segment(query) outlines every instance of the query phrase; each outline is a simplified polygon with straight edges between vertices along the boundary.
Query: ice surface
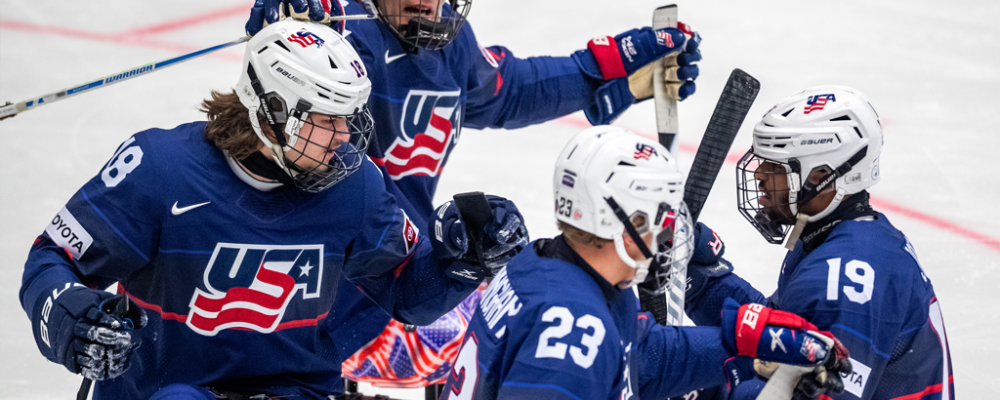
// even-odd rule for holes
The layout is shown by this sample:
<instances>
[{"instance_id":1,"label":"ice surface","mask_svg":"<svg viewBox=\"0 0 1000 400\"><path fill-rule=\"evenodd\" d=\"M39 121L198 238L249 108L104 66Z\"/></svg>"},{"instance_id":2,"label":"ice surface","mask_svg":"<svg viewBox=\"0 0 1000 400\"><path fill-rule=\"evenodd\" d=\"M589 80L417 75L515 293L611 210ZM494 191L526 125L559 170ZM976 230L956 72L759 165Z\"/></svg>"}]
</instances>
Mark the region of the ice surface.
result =
<instances>
[{"instance_id":1,"label":"ice surface","mask_svg":"<svg viewBox=\"0 0 1000 400\"><path fill-rule=\"evenodd\" d=\"M886 137L881 159L883 182L871 190L876 204L912 241L941 301L950 338L957 390L961 398L982 399L1000 395L996 364L1000 351L995 336L1000 327L1000 312L991 306L1000 287L1000 165L995 158L1000 145L1000 100L1000 3L987 0L926 1L734 2L680 0L680 19L702 32L704 56L696 96L680 104L682 165L688 166L726 78L733 68L740 67L760 79L763 88L733 148L736 153L748 148L751 124L778 100L802 88L820 84L842 84L864 90L882 117ZM0 138L8 155L0 159L0 384L0 399L66 399L74 396L81 380L39 355L18 298L22 266L32 240L77 188L99 171L117 145L134 132L153 127L170 127L203 117L195 109L211 89L226 89L236 82L243 50L236 48L25 113L0 123ZM248 1L109 1L3 0L0 4L0 100L16 102L151 62L232 40L241 35ZM552 214L550 170L563 143L586 124L581 113L561 120L515 131L465 131L440 183L439 202L460 191L477 190L504 195L518 202L534 238L556 234ZM646 0L614 1L574 0L477 0L469 17L483 45L503 44L519 55L568 55L591 38L649 24L652 9L665 3ZM735 209L733 164L725 165L701 218L727 239L728 255L740 274L766 293L774 289L783 248L767 245ZM616 124L647 134L656 130L651 103L632 107ZM396 397L424 398L421 391L390 391Z\"/></svg>"}]
</instances>

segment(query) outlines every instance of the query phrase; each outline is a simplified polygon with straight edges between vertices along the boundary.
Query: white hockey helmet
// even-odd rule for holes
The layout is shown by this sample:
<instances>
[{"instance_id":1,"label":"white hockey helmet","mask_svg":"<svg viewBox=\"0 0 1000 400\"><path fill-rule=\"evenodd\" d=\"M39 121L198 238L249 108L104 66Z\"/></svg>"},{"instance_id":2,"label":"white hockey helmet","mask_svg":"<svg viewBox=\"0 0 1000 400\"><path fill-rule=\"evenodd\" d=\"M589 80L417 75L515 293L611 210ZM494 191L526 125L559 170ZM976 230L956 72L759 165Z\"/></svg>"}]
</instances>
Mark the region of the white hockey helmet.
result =
<instances>
[{"instance_id":1,"label":"white hockey helmet","mask_svg":"<svg viewBox=\"0 0 1000 400\"><path fill-rule=\"evenodd\" d=\"M642 282L647 278L650 263L655 256L658 265L651 276L656 279L656 290L661 292L669 279L668 274L674 263L687 263L692 253L692 225L687 208L683 201L683 178L674 159L661 144L621 128L612 126L595 126L581 132L568 142L557 160L554 178L555 215L558 220L603 239L613 240L618 256L628 265L638 270L631 286ZM622 236L624 231L630 235L647 257L646 261L636 262L626 253ZM655 255L638 236L650 231L655 239Z\"/></svg>"},{"instance_id":2,"label":"white hockey helmet","mask_svg":"<svg viewBox=\"0 0 1000 400\"><path fill-rule=\"evenodd\" d=\"M789 190L788 205L793 216L819 193L833 184L836 190L834 198L825 209L808 217L808 222L814 222L830 214L841 202L845 195L858 193L877 183L879 179L879 159L883 138L879 117L864 94L854 89L840 86L820 86L801 91L781 101L765 114L761 121L754 127L752 148L744 155L737 167L738 206L741 213L772 243L780 243L790 228L790 224L775 221L763 212L757 200L762 193L753 174L762 163L769 162L783 166L786 173ZM817 184L807 181L810 172L822 168L830 174Z\"/></svg>"},{"instance_id":3,"label":"white hockey helmet","mask_svg":"<svg viewBox=\"0 0 1000 400\"><path fill-rule=\"evenodd\" d=\"M374 123L367 106L371 85L360 57L350 43L328 26L314 23L285 19L264 28L249 41L245 51L243 70L236 91L243 105L248 108L250 121L257 136L271 149L274 162L292 178L298 188L310 192L317 192L328 188L360 168L374 128ZM293 148L300 139L309 141L313 131L307 136L300 134L310 114L346 119L350 141L338 145L332 141L315 145L330 147L336 154L328 161L319 159L320 166L306 170L296 165L295 161L308 156ZM258 113L264 116L275 135L276 144L261 131L258 121Z\"/></svg>"}]
</instances>

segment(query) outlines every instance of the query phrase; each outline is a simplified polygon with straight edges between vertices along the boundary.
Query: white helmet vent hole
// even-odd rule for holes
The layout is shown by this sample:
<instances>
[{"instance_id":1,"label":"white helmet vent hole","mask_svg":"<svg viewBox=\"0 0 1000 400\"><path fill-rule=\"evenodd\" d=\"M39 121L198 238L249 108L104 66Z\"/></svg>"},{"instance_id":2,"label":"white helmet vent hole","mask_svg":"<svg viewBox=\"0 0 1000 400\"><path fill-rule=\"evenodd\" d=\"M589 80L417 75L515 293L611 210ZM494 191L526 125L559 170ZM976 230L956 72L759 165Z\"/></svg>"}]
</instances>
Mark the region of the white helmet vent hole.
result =
<instances>
[{"instance_id":1,"label":"white helmet vent hole","mask_svg":"<svg viewBox=\"0 0 1000 400\"><path fill-rule=\"evenodd\" d=\"M264 47L260 49L257 53L258 54L260 54L267 50L269 48L268 46L264 46Z\"/></svg>"},{"instance_id":2,"label":"white helmet vent hole","mask_svg":"<svg viewBox=\"0 0 1000 400\"><path fill-rule=\"evenodd\" d=\"M337 65L332 58L328 56L329 62L332 69L338 69L338 67Z\"/></svg>"},{"instance_id":3,"label":"white helmet vent hole","mask_svg":"<svg viewBox=\"0 0 1000 400\"><path fill-rule=\"evenodd\" d=\"M854 129L859 137L859 138L864 139L864 137L860 130L859 131L858 127L854 127Z\"/></svg>"},{"instance_id":4,"label":"white helmet vent hole","mask_svg":"<svg viewBox=\"0 0 1000 400\"><path fill-rule=\"evenodd\" d=\"M287 52L291 53L291 52L281 41L277 41L277 39L274 43L283 49Z\"/></svg>"},{"instance_id":5,"label":"white helmet vent hole","mask_svg":"<svg viewBox=\"0 0 1000 400\"><path fill-rule=\"evenodd\" d=\"M633 167L636 165L622 161L621 161L617 164L620 166L626 166Z\"/></svg>"},{"instance_id":6,"label":"white helmet vent hole","mask_svg":"<svg viewBox=\"0 0 1000 400\"><path fill-rule=\"evenodd\" d=\"M316 84L314 85L328 92L332 92L332 90L323 86L319 84ZM327 96L326 98L328 98Z\"/></svg>"},{"instance_id":7,"label":"white helmet vent hole","mask_svg":"<svg viewBox=\"0 0 1000 400\"><path fill-rule=\"evenodd\" d=\"M842 115L844 116L837 117L829 120L832 121L847 121L851 120L850 116L846 115Z\"/></svg>"},{"instance_id":8,"label":"white helmet vent hole","mask_svg":"<svg viewBox=\"0 0 1000 400\"><path fill-rule=\"evenodd\" d=\"M792 108L781 114L783 117L787 117L794 109L795 108Z\"/></svg>"},{"instance_id":9,"label":"white helmet vent hole","mask_svg":"<svg viewBox=\"0 0 1000 400\"><path fill-rule=\"evenodd\" d=\"M317 95L325 99L330 100L330 97L323 94L324 93L317 92Z\"/></svg>"}]
</instances>

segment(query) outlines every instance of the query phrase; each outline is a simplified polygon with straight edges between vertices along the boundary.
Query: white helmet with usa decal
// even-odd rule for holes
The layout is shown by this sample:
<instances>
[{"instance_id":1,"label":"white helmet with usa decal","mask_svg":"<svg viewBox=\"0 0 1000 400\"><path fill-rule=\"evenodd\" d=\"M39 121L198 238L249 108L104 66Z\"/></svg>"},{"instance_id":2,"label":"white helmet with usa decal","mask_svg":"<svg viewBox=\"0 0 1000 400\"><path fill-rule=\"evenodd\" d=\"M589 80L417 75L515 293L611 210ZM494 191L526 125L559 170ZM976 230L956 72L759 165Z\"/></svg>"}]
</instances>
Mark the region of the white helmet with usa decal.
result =
<instances>
[{"instance_id":1,"label":"white helmet with usa decal","mask_svg":"<svg viewBox=\"0 0 1000 400\"><path fill-rule=\"evenodd\" d=\"M789 207L793 216L798 214L801 208L825 189L835 187L836 193L829 205L808 218L808 222L814 222L830 214L840 203L846 195L855 194L872 186L880 180L879 159L883 138L879 117L864 94L854 89L841 86L820 86L801 91L781 101L766 113L754 129L752 147L741 160L737 168L737 181L740 211L771 243L780 243L790 227L790 221L775 221L763 212L758 200L766 194L758 185L759 180L755 176L761 164L770 163L782 166L787 177ZM827 172L826 177L817 182L809 182L808 177L814 171Z\"/></svg>"},{"instance_id":2,"label":"white helmet with usa decal","mask_svg":"<svg viewBox=\"0 0 1000 400\"><path fill-rule=\"evenodd\" d=\"M311 192L324 190L360 168L374 125L367 103L372 88L365 67L352 45L330 27L322 24L285 19L264 28L251 39L246 47L242 73L236 91L243 105L249 109L249 118L258 137L271 149L274 161L292 177L299 188ZM333 119L346 119L346 131L334 130L339 134L348 133L352 136L348 143L316 143L338 153L329 160L312 160L322 165L307 170L297 167L304 154L294 149L298 140L310 141L313 131L309 130L309 137L305 137L303 127L309 127L309 115ZM264 116L275 137L270 139L260 128L257 113Z\"/></svg>"},{"instance_id":3,"label":"white helmet with usa decal","mask_svg":"<svg viewBox=\"0 0 1000 400\"><path fill-rule=\"evenodd\" d=\"M603 239L613 240L619 256L625 263L638 270L632 285L645 281L651 259L656 256L660 265L666 267L661 272L666 273L673 262L687 263L690 257L693 231L689 214L683 200L684 179L670 153L659 143L615 126L595 126L578 134L565 146L556 164L554 183L555 212L557 220ZM625 252L622 235L627 232L638 244L644 242L635 236L651 232L655 238L655 254L646 249L647 260L637 263ZM667 281L665 276L656 276L665 285Z\"/></svg>"}]
</instances>

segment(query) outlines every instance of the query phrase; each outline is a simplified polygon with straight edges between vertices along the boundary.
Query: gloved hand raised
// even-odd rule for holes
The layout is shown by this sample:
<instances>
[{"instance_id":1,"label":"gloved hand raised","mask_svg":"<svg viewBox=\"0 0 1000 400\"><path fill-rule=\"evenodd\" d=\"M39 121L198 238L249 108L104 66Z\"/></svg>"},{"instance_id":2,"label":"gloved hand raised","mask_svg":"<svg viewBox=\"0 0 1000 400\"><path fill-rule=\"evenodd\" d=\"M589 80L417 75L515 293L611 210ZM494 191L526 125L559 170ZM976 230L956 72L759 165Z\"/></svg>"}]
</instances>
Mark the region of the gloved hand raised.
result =
<instances>
[{"instance_id":1,"label":"gloved hand raised","mask_svg":"<svg viewBox=\"0 0 1000 400\"><path fill-rule=\"evenodd\" d=\"M590 122L595 125L610 123L634 102L650 98L654 94L652 73L655 62L664 62L666 67L665 73L666 93L681 101L695 92L695 80L700 72L694 63L701 60L699 45L702 37L682 23L678 23L678 28L666 28L657 30L647 27L628 31L614 37L599 37L589 41L587 49L575 52L573 56L583 72L589 77L608 81L596 90L594 104L584 110Z\"/></svg>"},{"instance_id":2,"label":"gloved hand raised","mask_svg":"<svg viewBox=\"0 0 1000 400\"><path fill-rule=\"evenodd\" d=\"M460 259L471 264L480 264L474 246L480 246L486 276L491 276L506 265L529 241L528 232L523 223L523 218L513 202L502 197L487 195L486 197L491 209L492 219L484 228L481 243L470 243L470 238L457 207L452 200L443 204L434 212L429 228L433 248L438 257ZM482 277L468 278L475 281ZM455 277L461 279L461 275Z\"/></svg>"},{"instance_id":3,"label":"gloved hand raised","mask_svg":"<svg viewBox=\"0 0 1000 400\"><path fill-rule=\"evenodd\" d=\"M343 15L343 9L338 1L324 0L256 0L251 10L250 16L245 26L246 33L251 37L268 25L283 20L288 17L298 20L329 24L331 15ZM341 32L337 25L342 25L337 23L333 28Z\"/></svg>"},{"instance_id":4,"label":"gloved hand raised","mask_svg":"<svg viewBox=\"0 0 1000 400\"><path fill-rule=\"evenodd\" d=\"M727 375L733 387L756 375L769 379L780 366L788 366L801 375L794 391L796 398L816 398L828 392L839 393L844 389L840 375L852 372L847 349L830 332L821 332L811 323L792 313L771 309L758 304L740 305L732 299L725 299L721 326L724 344L737 355L726 363Z\"/></svg>"},{"instance_id":5,"label":"gloved hand raised","mask_svg":"<svg viewBox=\"0 0 1000 400\"><path fill-rule=\"evenodd\" d=\"M145 312L136 304L123 296L67 283L66 287L54 287L47 296L40 299L34 308L32 318L33 332L40 351L49 360L63 365L71 372L80 374L95 381L114 378L124 373L130 363L132 353L140 344L140 339L135 330L146 326Z\"/></svg>"}]
</instances>

